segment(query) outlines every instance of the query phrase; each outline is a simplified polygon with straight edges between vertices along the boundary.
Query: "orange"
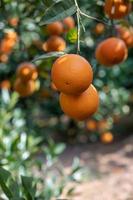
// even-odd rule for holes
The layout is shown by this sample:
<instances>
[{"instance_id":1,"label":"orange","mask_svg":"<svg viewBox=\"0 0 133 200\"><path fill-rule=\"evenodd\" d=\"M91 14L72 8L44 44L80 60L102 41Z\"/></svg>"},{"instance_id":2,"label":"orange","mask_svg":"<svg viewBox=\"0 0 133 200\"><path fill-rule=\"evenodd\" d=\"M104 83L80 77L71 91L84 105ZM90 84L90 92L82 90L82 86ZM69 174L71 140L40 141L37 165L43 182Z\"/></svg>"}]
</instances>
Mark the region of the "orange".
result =
<instances>
[{"instance_id":1,"label":"orange","mask_svg":"<svg viewBox=\"0 0 133 200\"><path fill-rule=\"evenodd\" d=\"M14 40L11 40L7 38L8 39L5 38L1 41L0 46L0 52L4 53L2 54L7 54L11 53L12 50L15 44Z\"/></svg>"},{"instance_id":2,"label":"orange","mask_svg":"<svg viewBox=\"0 0 133 200\"><path fill-rule=\"evenodd\" d=\"M19 22L19 18L15 17L8 19L8 22L11 26L16 27L17 26Z\"/></svg>"},{"instance_id":3,"label":"orange","mask_svg":"<svg viewBox=\"0 0 133 200\"><path fill-rule=\"evenodd\" d=\"M8 61L8 55L6 54L1 54L0 57L0 62L7 63Z\"/></svg>"},{"instance_id":4,"label":"orange","mask_svg":"<svg viewBox=\"0 0 133 200\"><path fill-rule=\"evenodd\" d=\"M133 28L132 27L128 28L120 26L118 27L117 28L119 37L124 41L128 48L129 46L129 48L133 47Z\"/></svg>"},{"instance_id":5,"label":"orange","mask_svg":"<svg viewBox=\"0 0 133 200\"><path fill-rule=\"evenodd\" d=\"M66 32L70 30L75 27L75 22L73 17L70 16L68 17L63 20L64 30Z\"/></svg>"},{"instance_id":6,"label":"orange","mask_svg":"<svg viewBox=\"0 0 133 200\"><path fill-rule=\"evenodd\" d=\"M106 39L99 44L98 45L96 49L95 55L97 60L98 60L100 64L107 66L112 66L116 64L118 64L122 62L127 58L128 52L127 48L123 40L119 39L120 38L111 37L107 39Z\"/></svg>"},{"instance_id":7,"label":"orange","mask_svg":"<svg viewBox=\"0 0 133 200\"><path fill-rule=\"evenodd\" d=\"M120 19L124 17L129 14L130 10L131 12L132 4L127 0L106 0L105 3L104 9L106 14L107 14L110 19Z\"/></svg>"},{"instance_id":8,"label":"orange","mask_svg":"<svg viewBox=\"0 0 133 200\"><path fill-rule=\"evenodd\" d=\"M16 32L12 30L8 30L5 34L5 38L11 40L15 42L18 40L18 36Z\"/></svg>"},{"instance_id":9,"label":"orange","mask_svg":"<svg viewBox=\"0 0 133 200\"><path fill-rule=\"evenodd\" d=\"M28 82L24 82L19 78L17 78L14 84L14 90L19 93L20 96L23 97L29 96L29 95L33 94L36 89L35 81L31 80L27 81Z\"/></svg>"},{"instance_id":10,"label":"orange","mask_svg":"<svg viewBox=\"0 0 133 200\"><path fill-rule=\"evenodd\" d=\"M60 97L59 99L61 107L64 113L71 117L71 118L79 120L84 120L91 116L92 115L97 111L99 103L99 98L98 93L94 86L93 85L89 85L91 86L85 91L79 95L69 95L62 93L61 92Z\"/></svg>"},{"instance_id":11,"label":"orange","mask_svg":"<svg viewBox=\"0 0 133 200\"><path fill-rule=\"evenodd\" d=\"M110 132L105 132L101 134L100 137L101 142L105 143L103 144L108 144L112 142L114 139L114 137L112 133Z\"/></svg>"},{"instance_id":12,"label":"orange","mask_svg":"<svg viewBox=\"0 0 133 200\"><path fill-rule=\"evenodd\" d=\"M53 82L51 82L51 86L52 90L57 91L58 91L58 90Z\"/></svg>"},{"instance_id":13,"label":"orange","mask_svg":"<svg viewBox=\"0 0 133 200\"><path fill-rule=\"evenodd\" d=\"M57 21L55 22L54 22L50 24L48 24L46 28L49 35L61 35L63 32L63 26L62 22L58 21Z\"/></svg>"},{"instance_id":14,"label":"orange","mask_svg":"<svg viewBox=\"0 0 133 200\"><path fill-rule=\"evenodd\" d=\"M87 129L91 131L95 131L97 128L97 122L95 120L91 119L87 121L86 124Z\"/></svg>"},{"instance_id":15,"label":"orange","mask_svg":"<svg viewBox=\"0 0 133 200\"><path fill-rule=\"evenodd\" d=\"M83 92L88 88L92 81L93 77L93 72L91 66L87 60L81 56L80 55L72 54L67 54L63 56L62 56L56 60L53 64L51 74L52 80L55 85L58 89L60 91L67 94L79 94Z\"/></svg>"},{"instance_id":16,"label":"orange","mask_svg":"<svg viewBox=\"0 0 133 200\"><path fill-rule=\"evenodd\" d=\"M95 28L94 30L95 34L99 35L103 33L105 31L105 27L103 23L98 23Z\"/></svg>"},{"instance_id":17,"label":"orange","mask_svg":"<svg viewBox=\"0 0 133 200\"><path fill-rule=\"evenodd\" d=\"M35 68L34 64L27 62L25 62L21 64L18 66L17 72L17 76L21 78L23 81L36 80L38 76L38 73L36 67Z\"/></svg>"},{"instance_id":18,"label":"orange","mask_svg":"<svg viewBox=\"0 0 133 200\"><path fill-rule=\"evenodd\" d=\"M11 84L9 80L3 80L0 84L0 88L2 89L6 89L10 90L11 86Z\"/></svg>"},{"instance_id":19,"label":"orange","mask_svg":"<svg viewBox=\"0 0 133 200\"><path fill-rule=\"evenodd\" d=\"M104 130L108 129L108 123L106 119L104 119L98 122L98 130L101 131L106 131Z\"/></svg>"},{"instance_id":20,"label":"orange","mask_svg":"<svg viewBox=\"0 0 133 200\"><path fill-rule=\"evenodd\" d=\"M66 47L66 43L64 39L58 36L51 36L42 46L43 50L47 52L58 51L64 51Z\"/></svg>"}]
</instances>

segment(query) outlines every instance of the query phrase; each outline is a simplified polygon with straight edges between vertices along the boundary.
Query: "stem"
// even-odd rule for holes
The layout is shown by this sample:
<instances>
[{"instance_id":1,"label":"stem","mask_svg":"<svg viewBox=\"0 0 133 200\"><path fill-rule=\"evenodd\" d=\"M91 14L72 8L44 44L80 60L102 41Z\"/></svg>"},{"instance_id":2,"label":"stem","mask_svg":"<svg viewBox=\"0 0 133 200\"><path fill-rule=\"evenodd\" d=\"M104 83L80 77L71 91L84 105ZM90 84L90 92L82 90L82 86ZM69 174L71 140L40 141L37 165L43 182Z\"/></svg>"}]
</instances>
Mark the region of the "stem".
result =
<instances>
[{"instance_id":1,"label":"stem","mask_svg":"<svg viewBox=\"0 0 133 200\"><path fill-rule=\"evenodd\" d=\"M77 53L81 52L80 51L80 17L78 11L76 15L77 15L77 27L78 29L77 34L78 38L77 45Z\"/></svg>"},{"instance_id":2,"label":"stem","mask_svg":"<svg viewBox=\"0 0 133 200\"><path fill-rule=\"evenodd\" d=\"M109 25L109 24L104 21L97 18L93 17L89 15L88 15L80 10L79 11L82 16L89 18L88 19L96 20L94 21L100 22L104 24Z\"/></svg>"},{"instance_id":3,"label":"stem","mask_svg":"<svg viewBox=\"0 0 133 200\"><path fill-rule=\"evenodd\" d=\"M78 28L77 34L78 38L77 45L77 53L81 52L80 51L80 10L78 5L77 0L74 0L76 8L77 24L77 30Z\"/></svg>"}]
</instances>

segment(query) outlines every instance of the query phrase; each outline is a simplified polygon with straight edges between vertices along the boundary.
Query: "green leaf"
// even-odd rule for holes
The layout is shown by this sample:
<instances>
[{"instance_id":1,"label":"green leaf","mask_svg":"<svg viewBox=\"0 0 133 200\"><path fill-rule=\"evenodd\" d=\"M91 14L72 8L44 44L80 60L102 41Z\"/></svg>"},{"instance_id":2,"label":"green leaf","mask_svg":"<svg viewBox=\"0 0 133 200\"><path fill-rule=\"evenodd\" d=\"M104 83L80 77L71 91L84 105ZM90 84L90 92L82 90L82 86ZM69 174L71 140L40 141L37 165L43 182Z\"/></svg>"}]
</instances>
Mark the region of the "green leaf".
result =
<instances>
[{"instance_id":1,"label":"green leaf","mask_svg":"<svg viewBox=\"0 0 133 200\"><path fill-rule=\"evenodd\" d=\"M30 177L21 176L22 184L23 185L25 194L28 200L34 200L35 198L36 190L36 186L33 181L33 179L34 178Z\"/></svg>"},{"instance_id":2,"label":"green leaf","mask_svg":"<svg viewBox=\"0 0 133 200\"><path fill-rule=\"evenodd\" d=\"M55 145L54 153L57 155L61 154L64 150L65 148L65 144L61 144L63 143L59 144L56 146Z\"/></svg>"},{"instance_id":3,"label":"green leaf","mask_svg":"<svg viewBox=\"0 0 133 200\"><path fill-rule=\"evenodd\" d=\"M69 16L73 15L76 11L76 7L74 3L74 1L70 0L63 0L58 2L57 2L47 9L45 13L40 22L40 25L44 25L49 24L55 21L61 20Z\"/></svg>"},{"instance_id":4,"label":"green leaf","mask_svg":"<svg viewBox=\"0 0 133 200\"><path fill-rule=\"evenodd\" d=\"M6 185L6 183L9 177L11 177L10 171L9 173L7 170L6 170L0 167L0 185L2 189L5 194L9 199L13 197L11 191L10 190Z\"/></svg>"},{"instance_id":5,"label":"green leaf","mask_svg":"<svg viewBox=\"0 0 133 200\"><path fill-rule=\"evenodd\" d=\"M0 184L3 191L7 197L11 199L15 198L19 198L20 196L19 186L18 186L17 182L12 179L10 172L9 172L6 170L0 167Z\"/></svg>"},{"instance_id":6,"label":"green leaf","mask_svg":"<svg viewBox=\"0 0 133 200\"><path fill-rule=\"evenodd\" d=\"M42 60L50 58L59 57L65 55L65 52L51 52L37 57L35 57L35 59L31 61L34 62L40 60Z\"/></svg>"},{"instance_id":7,"label":"green leaf","mask_svg":"<svg viewBox=\"0 0 133 200\"><path fill-rule=\"evenodd\" d=\"M45 6L49 7L53 5L53 4L58 2L60 0L43 0L43 2L45 5Z\"/></svg>"}]
</instances>

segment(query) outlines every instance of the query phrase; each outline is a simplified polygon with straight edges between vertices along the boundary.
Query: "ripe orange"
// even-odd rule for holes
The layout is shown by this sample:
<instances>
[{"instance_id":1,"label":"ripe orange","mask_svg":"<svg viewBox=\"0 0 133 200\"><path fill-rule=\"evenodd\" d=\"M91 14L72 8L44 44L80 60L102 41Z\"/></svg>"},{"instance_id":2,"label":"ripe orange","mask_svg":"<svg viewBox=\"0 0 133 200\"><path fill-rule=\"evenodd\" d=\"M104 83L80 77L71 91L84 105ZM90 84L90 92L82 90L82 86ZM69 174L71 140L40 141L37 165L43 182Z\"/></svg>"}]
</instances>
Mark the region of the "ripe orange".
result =
<instances>
[{"instance_id":1,"label":"ripe orange","mask_svg":"<svg viewBox=\"0 0 133 200\"><path fill-rule=\"evenodd\" d=\"M129 46L129 48L133 47L133 28L132 27L128 28L120 26L118 27L117 28L119 37L124 41L128 48Z\"/></svg>"},{"instance_id":2,"label":"ripe orange","mask_svg":"<svg viewBox=\"0 0 133 200\"><path fill-rule=\"evenodd\" d=\"M17 26L19 22L19 18L15 17L13 17L9 19L8 18L8 22L11 26L16 27Z\"/></svg>"},{"instance_id":3,"label":"ripe orange","mask_svg":"<svg viewBox=\"0 0 133 200\"><path fill-rule=\"evenodd\" d=\"M50 24L48 24L46 28L49 35L61 35L63 32L63 26L62 22L58 21L57 21L55 22L54 22Z\"/></svg>"},{"instance_id":4,"label":"ripe orange","mask_svg":"<svg viewBox=\"0 0 133 200\"><path fill-rule=\"evenodd\" d=\"M95 55L97 60L98 60L100 64L107 66L114 66L112 65L118 64L125 60L127 58L128 52L127 48L123 40L119 39L120 38L111 37L107 39L106 39L99 44L96 49Z\"/></svg>"},{"instance_id":5,"label":"ripe orange","mask_svg":"<svg viewBox=\"0 0 133 200\"><path fill-rule=\"evenodd\" d=\"M8 54L11 53L12 50L15 44L16 43L12 40L4 38L1 42L0 45L0 52L4 54Z\"/></svg>"},{"instance_id":6,"label":"ripe orange","mask_svg":"<svg viewBox=\"0 0 133 200\"><path fill-rule=\"evenodd\" d=\"M15 42L18 40L18 36L16 32L12 30L10 30L5 33L5 38Z\"/></svg>"},{"instance_id":7,"label":"ripe orange","mask_svg":"<svg viewBox=\"0 0 133 200\"><path fill-rule=\"evenodd\" d=\"M92 115L97 111L99 103L99 97L97 91L93 85L89 85L91 86L85 91L79 95L69 95L62 93L61 92L60 97L59 99L61 107L64 112L65 113L72 118L79 120L84 120L91 116Z\"/></svg>"},{"instance_id":8,"label":"ripe orange","mask_svg":"<svg viewBox=\"0 0 133 200\"><path fill-rule=\"evenodd\" d=\"M6 54L1 54L0 57L0 62L7 63L8 61L8 55Z\"/></svg>"},{"instance_id":9,"label":"ripe orange","mask_svg":"<svg viewBox=\"0 0 133 200\"><path fill-rule=\"evenodd\" d=\"M105 143L103 144L108 144L112 142L114 139L114 137L112 133L110 132L105 132L101 134L100 137L101 142Z\"/></svg>"},{"instance_id":10,"label":"ripe orange","mask_svg":"<svg viewBox=\"0 0 133 200\"><path fill-rule=\"evenodd\" d=\"M63 20L64 30L66 32L75 27L75 22L73 17L70 16L68 17Z\"/></svg>"},{"instance_id":11,"label":"ripe orange","mask_svg":"<svg viewBox=\"0 0 133 200\"><path fill-rule=\"evenodd\" d=\"M108 123L106 119L102 119L104 120L100 120L98 123L98 129L100 132L103 131L107 130L109 127L108 128Z\"/></svg>"},{"instance_id":12,"label":"ripe orange","mask_svg":"<svg viewBox=\"0 0 133 200\"><path fill-rule=\"evenodd\" d=\"M53 82L51 82L51 86L52 90L57 91L58 91L58 90Z\"/></svg>"},{"instance_id":13,"label":"ripe orange","mask_svg":"<svg viewBox=\"0 0 133 200\"><path fill-rule=\"evenodd\" d=\"M91 66L88 61L84 58L78 55L74 54L67 54L63 56L62 56L55 61L52 67L51 75L52 79L53 82L58 89L60 91L67 94L79 94L83 92L88 88L92 81L93 77L93 72Z\"/></svg>"},{"instance_id":14,"label":"ripe orange","mask_svg":"<svg viewBox=\"0 0 133 200\"><path fill-rule=\"evenodd\" d=\"M11 86L11 84L9 80L3 80L0 84L0 88L2 89L6 89L10 90Z\"/></svg>"},{"instance_id":15,"label":"ripe orange","mask_svg":"<svg viewBox=\"0 0 133 200\"><path fill-rule=\"evenodd\" d=\"M24 82L19 78L17 78L14 84L14 90L19 93L19 94L21 97L25 97L30 95L33 94L33 93L36 89L35 81L31 80L27 81L28 82Z\"/></svg>"},{"instance_id":16,"label":"ripe orange","mask_svg":"<svg viewBox=\"0 0 133 200\"><path fill-rule=\"evenodd\" d=\"M105 25L102 23L98 23L95 28L94 30L95 34L99 35L103 33L105 30Z\"/></svg>"},{"instance_id":17,"label":"ripe orange","mask_svg":"<svg viewBox=\"0 0 133 200\"><path fill-rule=\"evenodd\" d=\"M105 6L104 8L105 12L111 20L112 19L120 19L124 17L129 14L130 10L131 12L132 4L127 0L106 0L105 2Z\"/></svg>"},{"instance_id":18,"label":"ripe orange","mask_svg":"<svg viewBox=\"0 0 133 200\"><path fill-rule=\"evenodd\" d=\"M58 36L51 36L43 45L42 47L44 51L50 52L55 51L64 51L66 47L66 43L64 39Z\"/></svg>"},{"instance_id":19,"label":"ripe orange","mask_svg":"<svg viewBox=\"0 0 133 200\"><path fill-rule=\"evenodd\" d=\"M35 68L34 64L27 62L23 63L18 66L17 72L17 76L23 80L23 81L36 80L38 76L38 73L36 67Z\"/></svg>"},{"instance_id":20,"label":"ripe orange","mask_svg":"<svg viewBox=\"0 0 133 200\"><path fill-rule=\"evenodd\" d=\"M95 120L91 119L87 121L86 124L87 129L91 131L95 131L97 128L97 122Z\"/></svg>"}]
</instances>

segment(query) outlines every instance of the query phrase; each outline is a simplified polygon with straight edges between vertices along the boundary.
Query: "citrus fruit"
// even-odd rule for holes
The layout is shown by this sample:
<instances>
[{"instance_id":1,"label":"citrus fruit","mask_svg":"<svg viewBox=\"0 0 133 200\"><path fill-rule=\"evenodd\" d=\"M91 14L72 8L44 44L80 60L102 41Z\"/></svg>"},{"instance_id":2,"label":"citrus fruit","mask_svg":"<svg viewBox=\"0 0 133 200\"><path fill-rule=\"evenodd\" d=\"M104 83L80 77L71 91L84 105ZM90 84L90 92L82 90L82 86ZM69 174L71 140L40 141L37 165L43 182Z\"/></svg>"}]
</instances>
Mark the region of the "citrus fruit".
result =
<instances>
[{"instance_id":1,"label":"citrus fruit","mask_svg":"<svg viewBox=\"0 0 133 200\"><path fill-rule=\"evenodd\" d=\"M110 132L105 132L101 134L100 137L101 142L105 143L103 144L108 144L112 142L114 138L113 134Z\"/></svg>"},{"instance_id":2,"label":"citrus fruit","mask_svg":"<svg viewBox=\"0 0 133 200\"><path fill-rule=\"evenodd\" d=\"M123 26L124 27L120 26L118 27L117 28L118 34L120 38L124 41L128 48L132 48L133 46L133 28L132 27L128 28Z\"/></svg>"},{"instance_id":3,"label":"citrus fruit","mask_svg":"<svg viewBox=\"0 0 133 200\"><path fill-rule=\"evenodd\" d=\"M23 62L25 63L21 63L18 67L17 72L17 76L23 80L23 81L36 80L38 76L38 73L36 67L35 68L34 64L27 62Z\"/></svg>"},{"instance_id":4,"label":"citrus fruit","mask_svg":"<svg viewBox=\"0 0 133 200\"><path fill-rule=\"evenodd\" d=\"M60 95L59 102L60 100L60 105L64 113L71 117L72 118L78 120L84 120L91 116L92 115L97 111L99 103L99 98L98 93L94 86L93 85L89 85L91 86L85 91L79 95L70 95L62 93Z\"/></svg>"},{"instance_id":5,"label":"citrus fruit","mask_svg":"<svg viewBox=\"0 0 133 200\"><path fill-rule=\"evenodd\" d=\"M128 0L106 0L105 3L104 9L106 14L107 14L110 19L120 19L126 16L131 11L132 5Z\"/></svg>"},{"instance_id":6,"label":"citrus fruit","mask_svg":"<svg viewBox=\"0 0 133 200\"><path fill-rule=\"evenodd\" d=\"M99 35L103 33L105 30L105 25L102 23L98 23L95 27L94 31L95 33L95 34Z\"/></svg>"},{"instance_id":7,"label":"citrus fruit","mask_svg":"<svg viewBox=\"0 0 133 200\"><path fill-rule=\"evenodd\" d=\"M123 40L119 39L120 38L111 37L107 39L106 39L100 43L98 45L96 49L95 55L97 60L98 60L100 64L107 66L112 66L116 64L118 64L122 62L127 58L128 52L127 48Z\"/></svg>"},{"instance_id":8,"label":"citrus fruit","mask_svg":"<svg viewBox=\"0 0 133 200\"><path fill-rule=\"evenodd\" d=\"M54 22L50 24L48 24L46 28L49 35L61 35L62 34L64 30L63 31L63 26L62 22L58 21L55 21L57 22Z\"/></svg>"},{"instance_id":9,"label":"citrus fruit","mask_svg":"<svg viewBox=\"0 0 133 200\"><path fill-rule=\"evenodd\" d=\"M2 89L6 89L10 90L11 86L11 84L9 80L3 80L0 84L0 88Z\"/></svg>"},{"instance_id":10,"label":"citrus fruit","mask_svg":"<svg viewBox=\"0 0 133 200\"><path fill-rule=\"evenodd\" d=\"M67 54L57 59L53 64L51 74L52 80L55 85L58 89L60 91L67 94L79 94L83 92L88 88L92 81L93 77L93 72L91 66L87 60L81 56L80 55L72 54Z\"/></svg>"},{"instance_id":11,"label":"citrus fruit","mask_svg":"<svg viewBox=\"0 0 133 200\"><path fill-rule=\"evenodd\" d=\"M64 30L66 32L70 30L75 27L75 22L73 17L70 16L68 17L63 20Z\"/></svg>"},{"instance_id":12,"label":"citrus fruit","mask_svg":"<svg viewBox=\"0 0 133 200\"><path fill-rule=\"evenodd\" d=\"M28 82L24 82L19 78L18 77L15 81L14 86L14 90L19 93L20 96L23 97L29 96L34 93L34 92L36 89L35 81L31 80L27 81Z\"/></svg>"},{"instance_id":13,"label":"citrus fruit","mask_svg":"<svg viewBox=\"0 0 133 200\"><path fill-rule=\"evenodd\" d=\"M48 52L57 51L64 51L66 47L66 43L64 39L58 36L51 36L43 45L42 47L44 51Z\"/></svg>"}]
</instances>

